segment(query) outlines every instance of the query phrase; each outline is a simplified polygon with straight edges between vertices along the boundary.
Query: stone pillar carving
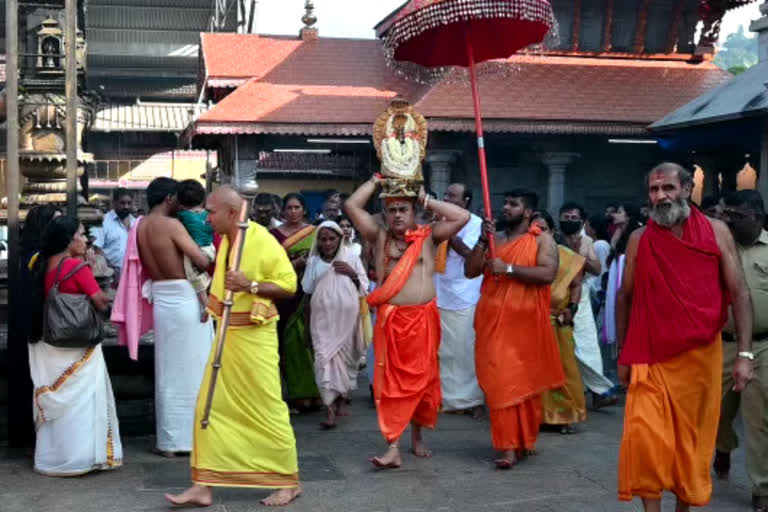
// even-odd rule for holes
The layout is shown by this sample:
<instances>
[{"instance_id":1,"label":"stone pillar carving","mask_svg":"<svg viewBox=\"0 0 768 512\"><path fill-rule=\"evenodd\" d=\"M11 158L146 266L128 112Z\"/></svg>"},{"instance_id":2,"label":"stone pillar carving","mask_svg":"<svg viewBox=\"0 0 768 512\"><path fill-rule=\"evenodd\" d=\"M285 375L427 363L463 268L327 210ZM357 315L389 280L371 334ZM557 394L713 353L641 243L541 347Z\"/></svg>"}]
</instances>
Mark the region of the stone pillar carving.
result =
<instances>
[{"instance_id":1,"label":"stone pillar carving","mask_svg":"<svg viewBox=\"0 0 768 512\"><path fill-rule=\"evenodd\" d=\"M445 192L451 181L453 168L457 160L457 153L454 151L436 151L428 154L426 160L429 164L430 171L429 180L430 189L436 193L438 199L442 199Z\"/></svg>"},{"instance_id":2,"label":"stone pillar carving","mask_svg":"<svg viewBox=\"0 0 768 512\"><path fill-rule=\"evenodd\" d=\"M559 209L565 201L565 193L566 173L568 166L580 156L578 153L564 152L549 152L543 154L542 161L549 171L547 208L552 215L556 216Z\"/></svg>"}]
</instances>

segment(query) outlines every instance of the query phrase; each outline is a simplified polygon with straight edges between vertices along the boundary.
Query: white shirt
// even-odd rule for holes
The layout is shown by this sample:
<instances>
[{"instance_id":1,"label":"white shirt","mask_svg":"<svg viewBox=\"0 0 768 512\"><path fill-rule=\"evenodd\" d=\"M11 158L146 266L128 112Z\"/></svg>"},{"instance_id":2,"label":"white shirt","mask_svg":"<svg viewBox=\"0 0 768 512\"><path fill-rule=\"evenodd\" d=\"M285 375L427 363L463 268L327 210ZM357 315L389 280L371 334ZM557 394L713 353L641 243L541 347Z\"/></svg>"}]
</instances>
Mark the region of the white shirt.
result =
<instances>
[{"instance_id":1,"label":"white shirt","mask_svg":"<svg viewBox=\"0 0 768 512\"><path fill-rule=\"evenodd\" d=\"M104 217L101 229L95 230L91 230L91 235L95 237L93 245L101 249L110 267L120 270L122 266L127 243L129 229L123 223L119 218L114 210L110 210ZM130 223L131 228L135 223L136 219L133 215L129 215Z\"/></svg>"},{"instance_id":2,"label":"white shirt","mask_svg":"<svg viewBox=\"0 0 768 512\"><path fill-rule=\"evenodd\" d=\"M611 251L611 246L606 240L596 240L593 245L595 252L601 264L601 272L599 276L588 276L586 280L593 292L598 292L601 288L603 275L608 271L607 260Z\"/></svg>"},{"instance_id":3,"label":"white shirt","mask_svg":"<svg viewBox=\"0 0 768 512\"><path fill-rule=\"evenodd\" d=\"M472 279L466 278L464 272L465 259L449 246L446 269L445 274L435 273L434 277L438 307L446 310L455 311L468 309L476 305L480 297L480 290L482 283L482 276ZM473 249L481 235L482 225L482 219L472 213L469 221L456 236L469 248Z\"/></svg>"}]
</instances>

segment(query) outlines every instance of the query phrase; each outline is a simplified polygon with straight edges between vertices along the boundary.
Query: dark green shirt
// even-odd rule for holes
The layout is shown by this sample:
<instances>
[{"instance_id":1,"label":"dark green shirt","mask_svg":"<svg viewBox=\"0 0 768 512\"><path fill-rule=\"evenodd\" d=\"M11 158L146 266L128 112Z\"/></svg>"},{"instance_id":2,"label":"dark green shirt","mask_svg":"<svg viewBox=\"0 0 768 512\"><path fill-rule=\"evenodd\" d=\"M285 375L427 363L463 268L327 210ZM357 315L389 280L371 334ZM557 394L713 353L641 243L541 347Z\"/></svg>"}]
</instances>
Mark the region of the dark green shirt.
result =
<instances>
[{"instance_id":1,"label":"dark green shirt","mask_svg":"<svg viewBox=\"0 0 768 512\"><path fill-rule=\"evenodd\" d=\"M179 219L198 246L203 247L213 244L213 232L212 228L207 222L208 213L205 211L198 212L189 210L183 210L178 212Z\"/></svg>"}]
</instances>

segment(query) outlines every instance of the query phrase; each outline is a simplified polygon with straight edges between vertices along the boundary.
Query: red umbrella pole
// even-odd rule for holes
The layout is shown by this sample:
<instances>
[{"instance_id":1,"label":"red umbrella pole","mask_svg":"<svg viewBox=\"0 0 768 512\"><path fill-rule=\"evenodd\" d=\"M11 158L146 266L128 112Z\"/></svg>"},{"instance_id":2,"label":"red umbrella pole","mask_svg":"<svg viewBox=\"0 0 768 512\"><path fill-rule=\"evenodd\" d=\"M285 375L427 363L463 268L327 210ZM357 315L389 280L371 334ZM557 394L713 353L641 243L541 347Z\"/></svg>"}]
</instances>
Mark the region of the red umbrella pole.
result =
<instances>
[{"instance_id":1,"label":"red umbrella pole","mask_svg":"<svg viewBox=\"0 0 768 512\"><path fill-rule=\"evenodd\" d=\"M475 118L481 181L484 204L485 218L492 221L492 210L490 198L484 138L476 73L474 56L471 35L470 25L468 22L465 33L472 92ZM489 236L488 245L488 252L491 259L495 258L495 239Z\"/></svg>"}]
</instances>

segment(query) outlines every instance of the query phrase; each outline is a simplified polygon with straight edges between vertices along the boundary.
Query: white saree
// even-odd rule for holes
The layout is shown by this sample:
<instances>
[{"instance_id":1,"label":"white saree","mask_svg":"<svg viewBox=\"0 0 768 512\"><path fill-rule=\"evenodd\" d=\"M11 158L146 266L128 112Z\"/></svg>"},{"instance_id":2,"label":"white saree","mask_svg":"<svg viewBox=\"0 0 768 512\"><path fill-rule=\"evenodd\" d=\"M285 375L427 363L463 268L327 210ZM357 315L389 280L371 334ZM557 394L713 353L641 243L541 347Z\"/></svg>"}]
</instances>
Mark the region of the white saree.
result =
<instances>
[{"instance_id":1,"label":"white saree","mask_svg":"<svg viewBox=\"0 0 768 512\"><path fill-rule=\"evenodd\" d=\"M30 371L34 387L34 419L37 432L34 467L37 472L51 476L76 476L96 470L114 469L122 464L122 449L113 392L100 344L90 348L58 348L41 342L29 344Z\"/></svg>"},{"instance_id":2,"label":"white saree","mask_svg":"<svg viewBox=\"0 0 768 512\"><path fill-rule=\"evenodd\" d=\"M366 350L361 319L360 298L367 294L368 280L360 258L341 243L332 261L345 261L356 271L359 282L357 287L348 276L337 273L329 262L322 261L317 249L318 235L312 249L302 282L304 292L311 295L310 308L310 329L315 358L314 362L315 380L324 404L329 407L338 397L347 397L350 391L357 389L358 363ZM333 221L325 221L318 228L318 233L323 229L330 229L342 236L341 230Z\"/></svg>"},{"instance_id":3,"label":"white saree","mask_svg":"<svg viewBox=\"0 0 768 512\"><path fill-rule=\"evenodd\" d=\"M574 330L575 354L584 385L591 391L601 395L609 392L614 386L612 382L604 376L602 357L599 345L596 325L591 305L590 294L590 286L587 282L582 284L582 293L577 312L574 318Z\"/></svg>"},{"instance_id":4,"label":"white saree","mask_svg":"<svg viewBox=\"0 0 768 512\"><path fill-rule=\"evenodd\" d=\"M193 286L185 280L152 281L152 292L155 356L155 396L157 449L166 452L190 452L192 447L194 417L196 401L214 336L212 322L200 323L200 306Z\"/></svg>"}]
</instances>

